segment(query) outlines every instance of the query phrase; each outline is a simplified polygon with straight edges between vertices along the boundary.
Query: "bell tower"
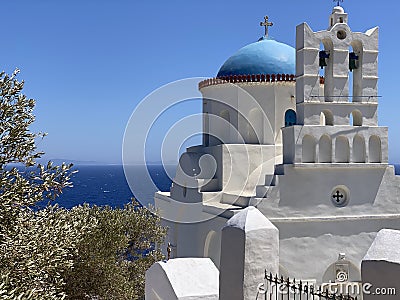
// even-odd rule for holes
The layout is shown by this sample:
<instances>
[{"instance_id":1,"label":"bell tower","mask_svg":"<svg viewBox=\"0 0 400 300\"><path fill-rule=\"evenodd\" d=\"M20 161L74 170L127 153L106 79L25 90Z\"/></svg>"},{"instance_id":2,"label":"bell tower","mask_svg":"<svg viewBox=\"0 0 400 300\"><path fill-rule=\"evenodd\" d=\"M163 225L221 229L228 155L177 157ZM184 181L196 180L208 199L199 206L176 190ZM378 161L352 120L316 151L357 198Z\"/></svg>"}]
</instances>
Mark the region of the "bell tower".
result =
<instances>
[{"instance_id":1,"label":"bell tower","mask_svg":"<svg viewBox=\"0 0 400 300\"><path fill-rule=\"evenodd\" d=\"M341 6L335 6L330 17L330 25L328 30L313 32L306 22L296 27L296 93L298 108L299 124L310 125L320 125L320 115L325 110L332 112L334 125L349 125L350 114L356 109L363 115L363 124L377 126L377 91L378 75L377 71L378 55L378 28L369 29L366 33L352 32L347 23L349 17ZM323 80L320 80L320 75L323 75ZM370 114L372 109L374 113Z\"/></svg>"},{"instance_id":2,"label":"bell tower","mask_svg":"<svg viewBox=\"0 0 400 300\"><path fill-rule=\"evenodd\" d=\"M340 6L335 6L333 10L331 15L329 19L329 23L328 30L330 30L333 26L337 24L337 23L346 24L348 23L348 14L344 12L344 9Z\"/></svg>"},{"instance_id":3,"label":"bell tower","mask_svg":"<svg viewBox=\"0 0 400 300\"><path fill-rule=\"evenodd\" d=\"M378 103L378 27L373 28L364 33L352 31L348 24L348 15L341 6L335 6L329 18L329 29L315 32L305 23L298 25L296 29L296 99L297 123L290 129L284 128L283 132L284 140L284 164L294 164L313 163L317 164L356 163L387 163L387 127L378 127L378 117L377 113Z\"/></svg>"}]
</instances>

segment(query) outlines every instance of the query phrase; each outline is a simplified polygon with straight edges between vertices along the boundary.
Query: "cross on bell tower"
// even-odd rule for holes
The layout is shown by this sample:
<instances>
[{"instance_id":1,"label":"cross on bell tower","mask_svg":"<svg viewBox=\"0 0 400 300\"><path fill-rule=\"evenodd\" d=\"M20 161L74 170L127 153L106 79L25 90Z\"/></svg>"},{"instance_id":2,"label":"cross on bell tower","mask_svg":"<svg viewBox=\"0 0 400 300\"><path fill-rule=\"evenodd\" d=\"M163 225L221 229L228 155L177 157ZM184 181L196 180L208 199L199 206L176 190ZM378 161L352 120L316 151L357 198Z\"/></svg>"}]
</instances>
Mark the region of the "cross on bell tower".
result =
<instances>
[{"instance_id":1,"label":"cross on bell tower","mask_svg":"<svg viewBox=\"0 0 400 300\"><path fill-rule=\"evenodd\" d=\"M272 22L268 22L269 18L270 17L266 16L264 18L264 22L260 22L260 26L264 26L265 28L265 35L263 36L268 37L268 27L274 26L273 25L273 23Z\"/></svg>"}]
</instances>

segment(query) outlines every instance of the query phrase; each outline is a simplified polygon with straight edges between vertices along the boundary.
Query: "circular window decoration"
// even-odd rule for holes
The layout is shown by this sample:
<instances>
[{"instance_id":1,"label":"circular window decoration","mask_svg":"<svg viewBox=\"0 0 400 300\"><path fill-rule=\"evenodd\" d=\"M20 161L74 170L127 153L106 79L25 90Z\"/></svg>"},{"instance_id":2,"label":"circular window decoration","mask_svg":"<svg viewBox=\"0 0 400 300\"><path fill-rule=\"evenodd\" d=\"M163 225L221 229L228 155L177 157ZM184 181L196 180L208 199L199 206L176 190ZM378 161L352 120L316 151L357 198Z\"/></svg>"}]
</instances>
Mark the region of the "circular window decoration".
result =
<instances>
[{"instance_id":1,"label":"circular window decoration","mask_svg":"<svg viewBox=\"0 0 400 300\"><path fill-rule=\"evenodd\" d=\"M334 188L331 193L331 200L334 205L338 207L343 207L347 205L349 201L349 191L347 187L343 186L338 186Z\"/></svg>"},{"instance_id":2,"label":"circular window decoration","mask_svg":"<svg viewBox=\"0 0 400 300\"><path fill-rule=\"evenodd\" d=\"M340 31L337 31L337 38L341 40L345 39L347 36L347 35L346 31L342 30L338 30Z\"/></svg>"}]
</instances>

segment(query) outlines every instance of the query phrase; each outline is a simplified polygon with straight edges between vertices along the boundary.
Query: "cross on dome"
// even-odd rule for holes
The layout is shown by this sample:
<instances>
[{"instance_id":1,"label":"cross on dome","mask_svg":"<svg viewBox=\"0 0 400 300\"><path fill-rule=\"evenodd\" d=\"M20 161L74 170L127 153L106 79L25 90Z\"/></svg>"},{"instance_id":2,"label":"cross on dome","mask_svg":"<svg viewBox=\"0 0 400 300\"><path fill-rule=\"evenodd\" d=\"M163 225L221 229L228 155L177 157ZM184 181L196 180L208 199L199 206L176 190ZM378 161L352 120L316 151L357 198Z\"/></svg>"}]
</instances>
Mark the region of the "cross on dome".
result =
<instances>
[{"instance_id":1,"label":"cross on dome","mask_svg":"<svg viewBox=\"0 0 400 300\"><path fill-rule=\"evenodd\" d=\"M337 6L341 6L341 2L342 4L344 0L333 0L333 2L337 2Z\"/></svg>"},{"instance_id":2,"label":"cross on dome","mask_svg":"<svg viewBox=\"0 0 400 300\"><path fill-rule=\"evenodd\" d=\"M269 18L270 17L266 16L264 18L264 22L260 22L260 26L264 26L265 28L265 37L268 37L268 27L273 26L273 23L272 22L268 22Z\"/></svg>"}]
</instances>

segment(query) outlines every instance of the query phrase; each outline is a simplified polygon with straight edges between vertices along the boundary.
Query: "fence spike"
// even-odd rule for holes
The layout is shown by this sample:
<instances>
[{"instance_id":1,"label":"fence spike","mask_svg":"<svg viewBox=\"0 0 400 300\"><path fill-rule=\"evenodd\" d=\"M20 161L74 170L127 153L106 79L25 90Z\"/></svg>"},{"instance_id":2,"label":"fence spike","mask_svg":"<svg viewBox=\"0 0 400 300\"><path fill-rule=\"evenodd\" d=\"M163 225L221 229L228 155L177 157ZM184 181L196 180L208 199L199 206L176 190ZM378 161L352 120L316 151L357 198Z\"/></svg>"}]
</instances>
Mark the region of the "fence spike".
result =
<instances>
[{"instance_id":1,"label":"fence spike","mask_svg":"<svg viewBox=\"0 0 400 300\"><path fill-rule=\"evenodd\" d=\"M317 290L317 296L320 296L318 297L322 296L322 291L320 285Z\"/></svg>"},{"instance_id":2,"label":"fence spike","mask_svg":"<svg viewBox=\"0 0 400 300\"><path fill-rule=\"evenodd\" d=\"M301 300L302 296L302 289L303 291L302 286L302 282L300 279L299 286L298 288L300 293L299 294L299 299Z\"/></svg>"}]
</instances>

